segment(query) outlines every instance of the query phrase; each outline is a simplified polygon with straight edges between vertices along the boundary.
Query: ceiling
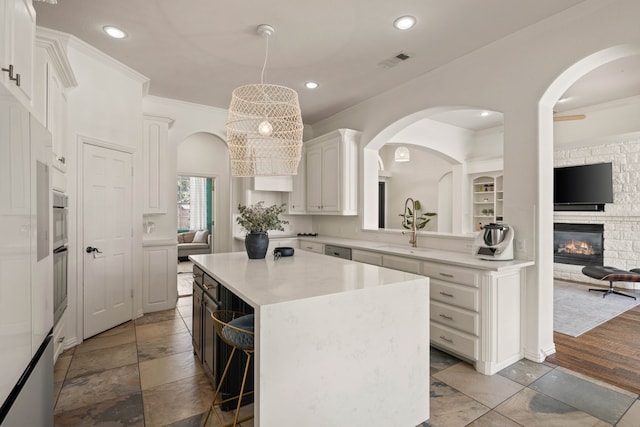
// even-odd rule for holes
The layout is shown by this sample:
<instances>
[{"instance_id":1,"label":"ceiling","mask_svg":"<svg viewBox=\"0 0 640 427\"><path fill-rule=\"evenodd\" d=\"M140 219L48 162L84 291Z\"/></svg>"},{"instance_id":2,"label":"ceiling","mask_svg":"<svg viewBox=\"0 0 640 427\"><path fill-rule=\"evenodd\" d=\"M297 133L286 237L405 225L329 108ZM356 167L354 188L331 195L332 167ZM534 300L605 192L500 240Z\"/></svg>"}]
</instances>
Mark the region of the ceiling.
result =
<instances>
[{"instance_id":1,"label":"ceiling","mask_svg":"<svg viewBox=\"0 0 640 427\"><path fill-rule=\"evenodd\" d=\"M254 32L258 24L268 23L277 30L269 39L269 53L264 82L291 87L299 93L304 123L312 124L384 91L392 88L505 36L577 4L584 0L547 0L525 1L501 0L329 0L302 3L298 0L274 0L270 1L238 0L222 3L209 0L192 0L185 2L170 0L58 0L58 4L35 2L38 25L74 35L151 79L149 94L222 108L228 108L232 89L240 85L258 82L265 55L266 39ZM612 95L606 87L609 73L615 73L619 82L624 77L634 81L636 94L640 94L640 73L628 71L630 66L640 71L640 63L633 63L602 70L602 84L585 83L575 101L566 108L574 108L591 103L593 97L605 98ZM392 25L395 18L409 13L417 18L417 25L409 31L397 31ZM101 29L106 25L116 25L128 33L128 38L118 40L107 37ZM402 52L411 58L392 67L380 65ZM478 127L483 122L465 122L465 115L458 112L456 121L463 126ZM310 79L321 85L312 92L302 85ZM629 85L627 81L619 90L624 92Z\"/></svg>"}]
</instances>

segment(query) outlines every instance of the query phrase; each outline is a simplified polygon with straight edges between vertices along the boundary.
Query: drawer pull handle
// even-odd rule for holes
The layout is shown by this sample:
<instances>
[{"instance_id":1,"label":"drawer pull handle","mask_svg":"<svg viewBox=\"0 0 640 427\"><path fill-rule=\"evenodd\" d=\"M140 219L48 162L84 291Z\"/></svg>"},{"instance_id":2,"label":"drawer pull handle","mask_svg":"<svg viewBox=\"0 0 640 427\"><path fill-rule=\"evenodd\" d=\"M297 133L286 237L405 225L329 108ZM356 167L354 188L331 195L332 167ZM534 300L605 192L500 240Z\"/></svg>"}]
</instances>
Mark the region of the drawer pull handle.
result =
<instances>
[{"instance_id":1,"label":"drawer pull handle","mask_svg":"<svg viewBox=\"0 0 640 427\"><path fill-rule=\"evenodd\" d=\"M450 278L454 278L454 275L452 274L444 273L440 272L439 275L445 277Z\"/></svg>"},{"instance_id":2,"label":"drawer pull handle","mask_svg":"<svg viewBox=\"0 0 640 427\"><path fill-rule=\"evenodd\" d=\"M439 338L444 341L449 343L453 344L453 340L444 336L440 336Z\"/></svg>"},{"instance_id":3,"label":"drawer pull handle","mask_svg":"<svg viewBox=\"0 0 640 427\"><path fill-rule=\"evenodd\" d=\"M444 296L452 298L455 296L452 294L441 291L439 293Z\"/></svg>"},{"instance_id":4,"label":"drawer pull handle","mask_svg":"<svg viewBox=\"0 0 640 427\"><path fill-rule=\"evenodd\" d=\"M445 320L453 321L453 317L451 316L450 316L443 314L438 315L442 318L447 319Z\"/></svg>"}]
</instances>

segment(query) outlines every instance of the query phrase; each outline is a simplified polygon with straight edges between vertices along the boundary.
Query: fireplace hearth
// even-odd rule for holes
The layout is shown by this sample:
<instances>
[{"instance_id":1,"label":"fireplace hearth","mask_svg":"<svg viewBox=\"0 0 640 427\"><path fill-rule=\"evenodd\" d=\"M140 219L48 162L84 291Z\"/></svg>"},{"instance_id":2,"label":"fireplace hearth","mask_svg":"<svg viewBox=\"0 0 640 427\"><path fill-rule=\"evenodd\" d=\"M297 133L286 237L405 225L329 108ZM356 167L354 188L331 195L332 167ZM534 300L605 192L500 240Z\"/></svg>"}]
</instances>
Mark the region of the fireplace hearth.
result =
<instances>
[{"instance_id":1,"label":"fireplace hearth","mask_svg":"<svg viewBox=\"0 0 640 427\"><path fill-rule=\"evenodd\" d=\"M557 223L554 226L554 262L557 263L588 266L602 266L604 258L604 238L603 236L604 228L603 224L579 224Z\"/></svg>"}]
</instances>

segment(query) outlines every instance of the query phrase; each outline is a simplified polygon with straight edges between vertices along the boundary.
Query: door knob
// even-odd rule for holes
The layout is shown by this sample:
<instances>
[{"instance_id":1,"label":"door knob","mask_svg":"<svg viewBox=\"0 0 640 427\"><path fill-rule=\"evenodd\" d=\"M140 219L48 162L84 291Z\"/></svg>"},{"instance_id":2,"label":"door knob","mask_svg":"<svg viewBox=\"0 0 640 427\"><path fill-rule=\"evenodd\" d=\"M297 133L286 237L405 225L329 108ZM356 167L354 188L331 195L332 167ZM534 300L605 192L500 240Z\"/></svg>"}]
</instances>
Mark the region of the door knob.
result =
<instances>
[{"instance_id":1,"label":"door knob","mask_svg":"<svg viewBox=\"0 0 640 427\"><path fill-rule=\"evenodd\" d=\"M86 253L93 253L97 252L98 253L102 253L99 249L91 246L88 246L86 249Z\"/></svg>"}]
</instances>

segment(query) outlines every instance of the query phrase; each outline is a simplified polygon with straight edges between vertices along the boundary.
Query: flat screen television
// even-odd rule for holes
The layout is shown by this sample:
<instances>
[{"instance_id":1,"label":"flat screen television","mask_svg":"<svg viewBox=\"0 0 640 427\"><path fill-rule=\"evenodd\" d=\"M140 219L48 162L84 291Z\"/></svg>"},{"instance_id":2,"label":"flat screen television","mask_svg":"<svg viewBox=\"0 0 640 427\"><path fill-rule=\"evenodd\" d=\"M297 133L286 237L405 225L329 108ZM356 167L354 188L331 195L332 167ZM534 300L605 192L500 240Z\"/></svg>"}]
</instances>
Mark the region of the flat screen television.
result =
<instances>
[{"instance_id":1,"label":"flat screen television","mask_svg":"<svg viewBox=\"0 0 640 427\"><path fill-rule=\"evenodd\" d=\"M612 168L612 163L601 163L597 164L593 164L565 167L559 167L554 169L554 204L556 210L604 210L604 203L613 203Z\"/></svg>"}]
</instances>

